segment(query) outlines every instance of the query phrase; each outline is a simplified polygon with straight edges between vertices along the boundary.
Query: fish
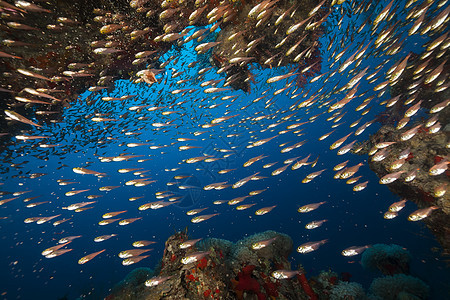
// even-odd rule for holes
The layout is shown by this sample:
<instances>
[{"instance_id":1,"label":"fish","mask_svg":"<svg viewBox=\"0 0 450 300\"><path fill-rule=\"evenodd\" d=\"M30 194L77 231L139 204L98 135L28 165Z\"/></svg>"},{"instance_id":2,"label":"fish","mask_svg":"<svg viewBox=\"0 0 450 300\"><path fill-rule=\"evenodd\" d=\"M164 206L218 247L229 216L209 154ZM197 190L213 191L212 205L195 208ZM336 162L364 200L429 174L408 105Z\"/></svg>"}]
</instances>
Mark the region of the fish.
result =
<instances>
[{"instance_id":1,"label":"fish","mask_svg":"<svg viewBox=\"0 0 450 300\"><path fill-rule=\"evenodd\" d=\"M336 149L336 148L340 147L351 134L353 134L353 132L351 132L342 138L331 144L333 145L330 146L330 150Z\"/></svg>"},{"instance_id":2,"label":"fish","mask_svg":"<svg viewBox=\"0 0 450 300\"><path fill-rule=\"evenodd\" d=\"M251 165L256 162L256 161L261 160L267 157L269 157L264 155L260 155L258 156L250 159L242 165L245 167L247 167Z\"/></svg>"},{"instance_id":3,"label":"fish","mask_svg":"<svg viewBox=\"0 0 450 300\"><path fill-rule=\"evenodd\" d=\"M94 203L96 203L96 201L92 201L88 202L83 202L72 204L65 208L68 210L76 210L78 209Z\"/></svg>"},{"instance_id":4,"label":"fish","mask_svg":"<svg viewBox=\"0 0 450 300\"><path fill-rule=\"evenodd\" d=\"M382 177L379 181L380 184L389 184L393 182L399 178L403 173L406 173L406 171L396 171L398 172L391 173L386 175Z\"/></svg>"},{"instance_id":5,"label":"fish","mask_svg":"<svg viewBox=\"0 0 450 300\"><path fill-rule=\"evenodd\" d=\"M220 214L221 213L214 213L216 214L203 215L197 216L191 219L191 222L194 223L199 223L207 220L211 218Z\"/></svg>"},{"instance_id":6,"label":"fish","mask_svg":"<svg viewBox=\"0 0 450 300\"><path fill-rule=\"evenodd\" d=\"M47 217L43 217L39 218L36 220L36 224L42 224L47 222L51 220L60 216L62 214L60 214L56 215Z\"/></svg>"},{"instance_id":7,"label":"fish","mask_svg":"<svg viewBox=\"0 0 450 300\"><path fill-rule=\"evenodd\" d=\"M259 215L258 216L266 214L272 211L277 205L272 206L266 207L256 210L255 215Z\"/></svg>"},{"instance_id":8,"label":"fish","mask_svg":"<svg viewBox=\"0 0 450 300\"><path fill-rule=\"evenodd\" d=\"M447 191L447 183L444 183L440 184L434 188L434 196L438 198L444 196Z\"/></svg>"},{"instance_id":9,"label":"fish","mask_svg":"<svg viewBox=\"0 0 450 300\"><path fill-rule=\"evenodd\" d=\"M124 211L110 212L106 213L102 215L102 218L106 219L111 218L123 213L127 212L125 209Z\"/></svg>"},{"instance_id":10,"label":"fish","mask_svg":"<svg viewBox=\"0 0 450 300\"><path fill-rule=\"evenodd\" d=\"M181 259L181 263L185 265L197 262L199 261L210 254L210 251L203 251L199 252L195 252L185 256Z\"/></svg>"},{"instance_id":11,"label":"fish","mask_svg":"<svg viewBox=\"0 0 450 300\"><path fill-rule=\"evenodd\" d=\"M94 238L94 242L102 242L111 238L115 236L117 236L117 234L110 234L108 235L102 235Z\"/></svg>"},{"instance_id":12,"label":"fish","mask_svg":"<svg viewBox=\"0 0 450 300\"><path fill-rule=\"evenodd\" d=\"M70 243L72 242L70 241L69 240L68 242L58 245L48 248L41 252L43 253L40 253L44 256L46 256L50 254L55 251L57 251L63 247L64 247Z\"/></svg>"},{"instance_id":13,"label":"fish","mask_svg":"<svg viewBox=\"0 0 450 300\"><path fill-rule=\"evenodd\" d=\"M148 255L144 255L146 256L135 256L127 258L122 261L122 265L126 266L129 265L140 262L142 260L150 256Z\"/></svg>"},{"instance_id":14,"label":"fish","mask_svg":"<svg viewBox=\"0 0 450 300\"><path fill-rule=\"evenodd\" d=\"M183 242L179 245L180 250L181 249L185 249L189 248L193 246L198 242L203 239L201 238L197 239L188 240Z\"/></svg>"},{"instance_id":15,"label":"fish","mask_svg":"<svg viewBox=\"0 0 450 300\"><path fill-rule=\"evenodd\" d=\"M244 178L238 181L234 184L232 186L233 189L241 187L248 182L253 178L259 174L261 173L259 172L258 172L254 174Z\"/></svg>"},{"instance_id":16,"label":"fish","mask_svg":"<svg viewBox=\"0 0 450 300\"><path fill-rule=\"evenodd\" d=\"M132 249L130 250L126 250L122 251L117 255L121 258L127 258L131 257L138 256L149 251L154 250L152 249Z\"/></svg>"},{"instance_id":17,"label":"fish","mask_svg":"<svg viewBox=\"0 0 450 300\"><path fill-rule=\"evenodd\" d=\"M346 257L358 255L360 254L370 247L369 245L364 245L366 246L353 246L345 249L340 253L344 256L348 256Z\"/></svg>"},{"instance_id":18,"label":"fish","mask_svg":"<svg viewBox=\"0 0 450 300\"><path fill-rule=\"evenodd\" d=\"M410 182L416 178L417 174L417 172L421 169L415 169L411 171L407 173L406 173L404 181L406 182Z\"/></svg>"},{"instance_id":19,"label":"fish","mask_svg":"<svg viewBox=\"0 0 450 300\"><path fill-rule=\"evenodd\" d=\"M322 245L328 242L328 239L323 239L323 240L312 242L308 242L301 245L297 247L297 252L304 254L309 253L315 251Z\"/></svg>"},{"instance_id":20,"label":"fish","mask_svg":"<svg viewBox=\"0 0 450 300\"><path fill-rule=\"evenodd\" d=\"M369 181L365 181L365 182L360 183L356 185L353 187L353 191L357 192L361 191L366 188Z\"/></svg>"},{"instance_id":21,"label":"fish","mask_svg":"<svg viewBox=\"0 0 450 300\"><path fill-rule=\"evenodd\" d=\"M310 156L310 153L308 156L294 163L291 168L293 170L299 169L300 167L305 166L313 163L307 162Z\"/></svg>"},{"instance_id":22,"label":"fish","mask_svg":"<svg viewBox=\"0 0 450 300\"><path fill-rule=\"evenodd\" d=\"M63 219L55 221L53 224L53 226L57 226L63 223L72 219L73 218L63 218Z\"/></svg>"},{"instance_id":23,"label":"fish","mask_svg":"<svg viewBox=\"0 0 450 300\"><path fill-rule=\"evenodd\" d=\"M153 277L145 281L145 286L150 287L156 286L166 281L171 278L173 277L171 276L156 276L158 277Z\"/></svg>"},{"instance_id":24,"label":"fish","mask_svg":"<svg viewBox=\"0 0 450 300\"><path fill-rule=\"evenodd\" d=\"M137 217L139 218L134 218L124 219L120 221L119 220L119 225L123 226L128 225L138 220L142 219L142 217Z\"/></svg>"},{"instance_id":25,"label":"fish","mask_svg":"<svg viewBox=\"0 0 450 300\"><path fill-rule=\"evenodd\" d=\"M81 235L77 236L70 236L62 238L57 242L60 244L65 244L74 240L75 239L82 237Z\"/></svg>"},{"instance_id":26,"label":"fish","mask_svg":"<svg viewBox=\"0 0 450 300\"><path fill-rule=\"evenodd\" d=\"M98 224L102 226L110 224L119 220L121 219L117 218L115 219L107 219L99 221Z\"/></svg>"},{"instance_id":27,"label":"fish","mask_svg":"<svg viewBox=\"0 0 450 300\"><path fill-rule=\"evenodd\" d=\"M277 271L273 271L271 274L272 277L279 280L284 279L289 279L297 275L301 274L301 272L297 270L275 270Z\"/></svg>"},{"instance_id":28,"label":"fish","mask_svg":"<svg viewBox=\"0 0 450 300\"><path fill-rule=\"evenodd\" d=\"M5 204L18 198L20 197L14 197L12 198L11 198L0 200L0 206Z\"/></svg>"},{"instance_id":29,"label":"fish","mask_svg":"<svg viewBox=\"0 0 450 300\"><path fill-rule=\"evenodd\" d=\"M87 189L83 190L73 190L65 193L66 196L73 196L78 194L81 193L85 192L90 190L91 189Z\"/></svg>"},{"instance_id":30,"label":"fish","mask_svg":"<svg viewBox=\"0 0 450 300\"><path fill-rule=\"evenodd\" d=\"M449 161L445 159L437 163L430 168L428 173L432 176L436 176L445 173L448 168L448 164L450 164L450 161Z\"/></svg>"},{"instance_id":31,"label":"fish","mask_svg":"<svg viewBox=\"0 0 450 300\"><path fill-rule=\"evenodd\" d=\"M275 242L276 238L275 236L274 238L272 238L264 240L258 242L254 242L251 246L252 249L255 250L259 250L266 247L270 245L274 242Z\"/></svg>"},{"instance_id":32,"label":"fish","mask_svg":"<svg viewBox=\"0 0 450 300\"><path fill-rule=\"evenodd\" d=\"M285 171L292 163L290 163L277 169L271 172L271 175L274 176L278 175Z\"/></svg>"},{"instance_id":33,"label":"fish","mask_svg":"<svg viewBox=\"0 0 450 300\"><path fill-rule=\"evenodd\" d=\"M404 208L407 200L405 199L403 199L399 201L394 203L389 206L388 211L393 212L398 212Z\"/></svg>"},{"instance_id":34,"label":"fish","mask_svg":"<svg viewBox=\"0 0 450 300\"><path fill-rule=\"evenodd\" d=\"M322 201L322 202L308 204L300 207L298 210L298 212L302 213L306 213L317 209L318 208L322 205L326 203L326 201Z\"/></svg>"},{"instance_id":35,"label":"fish","mask_svg":"<svg viewBox=\"0 0 450 300\"><path fill-rule=\"evenodd\" d=\"M188 215L194 215L199 213L209 208L207 208L206 206L206 208L202 208L190 210L185 213Z\"/></svg>"},{"instance_id":36,"label":"fish","mask_svg":"<svg viewBox=\"0 0 450 300\"><path fill-rule=\"evenodd\" d=\"M105 176L106 174L107 173L102 173L95 171L87 169L80 167L76 167L72 169L74 173L81 174L86 174L98 176Z\"/></svg>"},{"instance_id":37,"label":"fish","mask_svg":"<svg viewBox=\"0 0 450 300\"><path fill-rule=\"evenodd\" d=\"M423 219L429 217L434 210L439 209L439 207L437 206L430 206L430 207L419 209L413 212L408 216L408 220L411 221L418 221Z\"/></svg>"},{"instance_id":38,"label":"fish","mask_svg":"<svg viewBox=\"0 0 450 300\"><path fill-rule=\"evenodd\" d=\"M53 258L64 254L69 252L73 250L74 249L61 249L53 251L52 252L44 256L47 258Z\"/></svg>"},{"instance_id":39,"label":"fish","mask_svg":"<svg viewBox=\"0 0 450 300\"><path fill-rule=\"evenodd\" d=\"M356 165L351 167L345 168L342 172L340 176L341 179L347 179L351 177L357 172L358 172L359 168L363 165L363 163L359 163Z\"/></svg>"},{"instance_id":40,"label":"fish","mask_svg":"<svg viewBox=\"0 0 450 300\"><path fill-rule=\"evenodd\" d=\"M104 252L105 251L107 250L105 249L101 250L100 251L89 254L83 257L78 260L78 264L84 264L96 257L98 255Z\"/></svg>"},{"instance_id":41,"label":"fish","mask_svg":"<svg viewBox=\"0 0 450 300\"><path fill-rule=\"evenodd\" d=\"M30 125L38 127L42 127L42 126L32 121L21 115L16 112L9 110L4 110L5 115L12 119L13 120L24 123Z\"/></svg>"},{"instance_id":42,"label":"fish","mask_svg":"<svg viewBox=\"0 0 450 300\"><path fill-rule=\"evenodd\" d=\"M395 212L388 211L384 213L384 219L393 219L397 217L399 215L397 214L399 213Z\"/></svg>"},{"instance_id":43,"label":"fish","mask_svg":"<svg viewBox=\"0 0 450 300\"><path fill-rule=\"evenodd\" d=\"M317 228L323 225L323 223L327 222L329 220L325 219L322 219L324 220L319 220L310 222L307 224L305 226L306 229L311 229L309 230Z\"/></svg>"},{"instance_id":44,"label":"fish","mask_svg":"<svg viewBox=\"0 0 450 300\"><path fill-rule=\"evenodd\" d=\"M133 247L144 247L155 243L157 242L151 241L142 240L140 241L136 241L132 243Z\"/></svg>"},{"instance_id":45,"label":"fish","mask_svg":"<svg viewBox=\"0 0 450 300\"><path fill-rule=\"evenodd\" d=\"M333 168L334 171L338 171L343 169L349 161L348 159L347 161L345 161L341 163L340 163Z\"/></svg>"}]
</instances>

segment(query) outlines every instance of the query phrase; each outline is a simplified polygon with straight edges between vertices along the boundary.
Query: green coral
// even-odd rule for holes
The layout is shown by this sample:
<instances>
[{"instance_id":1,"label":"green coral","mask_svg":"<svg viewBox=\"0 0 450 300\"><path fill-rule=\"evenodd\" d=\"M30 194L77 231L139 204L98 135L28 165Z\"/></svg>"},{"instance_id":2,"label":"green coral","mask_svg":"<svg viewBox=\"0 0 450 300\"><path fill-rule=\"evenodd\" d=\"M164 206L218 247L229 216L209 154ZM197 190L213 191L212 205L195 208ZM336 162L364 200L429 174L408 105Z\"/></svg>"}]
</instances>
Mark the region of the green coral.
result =
<instances>
[{"instance_id":1,"label":"green coral","mask_svg":"<svg viewBox=\"0 0 450 300\"><path fill-rule=\"evenodd\" d=\"M428 299L429 295L429 287L421 280L415 277L409 275L401 274L397 274L393 276L387 276L375 279L372 283L369 290L373 294L385 300L415 299Z\"/></svg>"},{"instance_id":2,"label":"green coral","mask_svg":"<svg viewBox=\"0 0 450 300\"><path fill-rule=\"evenodd\" d=\"M408 273L409 269L409 265L411 258L411 254L401 246L393 244L389 245L385 244L376 244L364 251L362 255L361 262L363 267L368 269L381 271L384 275L392 275L398 273Z\"/></svg>"}]
</instances>

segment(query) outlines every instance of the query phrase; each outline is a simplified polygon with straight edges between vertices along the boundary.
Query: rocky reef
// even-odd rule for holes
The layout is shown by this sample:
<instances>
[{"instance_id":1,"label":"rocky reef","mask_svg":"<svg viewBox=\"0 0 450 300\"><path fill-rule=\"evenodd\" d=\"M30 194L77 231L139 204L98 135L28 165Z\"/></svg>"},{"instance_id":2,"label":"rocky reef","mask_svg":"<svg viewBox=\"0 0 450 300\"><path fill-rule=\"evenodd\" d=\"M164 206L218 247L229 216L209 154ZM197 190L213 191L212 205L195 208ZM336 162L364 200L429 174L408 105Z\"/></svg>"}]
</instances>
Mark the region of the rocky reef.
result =
<instances>
[{"instance_id":1,"label":"rocky reef","mask_svg":"<svg viewBox=\"0 0 450 300\"><path fill-rule=\"evenodd\" d=\"M281 0L271 7L250 12L259 1L228 0L224 1L126 1L122 0L106 1L50 1L25 10L4 2L0 8L3 14L0 22L2 43L0 50L5 52L6 58L0 61L0 96L3 100L0 109L13 109L28 118L34 117L43 122L57 122L63 106L67 106L89 87L93 91L111 88L117 78L150 83L147 75L164 71L167 62L161 62L160 57L173 47L178 47L194 39L203 46L197 50L200 62L207 67L218 66L226 77L225 85L250 92L250 82L254 80L247 64L253 62L264 68L293 64L297 69L298 83L306 83L305 79L321 69L318 38L322 35L321 25L330 13L330 3L310 0ZM53 100L35 110L37 101L24 102L23 98L34 97L23 88L31 88L52 94ZM284 33L295 24L306 29L302 35L290 34L282 41L277 31ZM3 132L10 132L14 126L7 126L1 118L0 125ZM289 51L289 56L279 55ZM212 32L220 27L218 34ZM243 49L238 54L234 49ZM212 25L211 30L203 27ZM194 31L188 26L196 26Z\"/></svg>"},{"instance_id":2,"label":"rocky reef","mask_svg":"<svg viewBox=\"0 0 450 300\"><path fill-rule=\"evenodd\" d=\"M388 92L392 98L379 104L386 106L386 110L379 114L375 120L382 125L378 131L371 136L361 154L369 154L369 166L377 175L380 179L395 172L403 172L399 179L387 184L391 192L408 201L415 203L419 209L436 208L430 215L422 220L435 236L443 248L443 255L450 256L450 195L447 191L450 186L448 164L442 165L443 171L433 175L431 171L438 163L449 161L450 121L450 92L443 84L442 78L448 78L448 71L443 72L439 80L435 80L430 74L438 74L441 69L446 71L447 57L442 55L431 56L426 60L439 34L435 33L424 47L422 53L409 53L408 67L400 81L391 87L382 89L379 96ZM387 142L388 146L383 149L380 145ZM401 154L406 156L401 160ZM395 217L397 213L390 215Z\"/></svg>"},{"instance_id":3,"label":"rocky reef","mask_svg":"<svg viewBox=\"0 0 450 300\"><path fill-rule=\"evenodd\" d=\"M408 150L409 154L400 170L406 172L400 179L388 184L388 188L395 194L403 198L416 204L418 208L439 207L427 217L422 220L435 236L443 248L443 255L450 255L450 194L445 192L448 187L450 174L448 170L439 175L431 176L428 171L436 164L445 159L448 159L449 150L446 146L449 140L450 130L448 123L449 118L447 116L450 111L447 106L441 114L444 129L436 133L430 133L428 128L424 126L418 129L418 132L409 140L393 144L389 148L389 155L384 159L380 161L376 161L370 160L369 166L380 178L388 174L393 172L391 166L398 158L403 151ZM374 145L383 141L393 141L400 140L401 134L411 129L412 127L401 130L389 125L384 125L378 132L371 137L370 141L370 145ZM410 181L405 180L409 174L415 175L414 179Z\"/></svg>"},{"instance_id":4,"label":"rocky reef","mask_svg":"<svg viewBox=\"0 0 450 300\"><path fill-rule=\"evenodd\" d=\"M158 285L143 289L144 283L135 279L136 290L130 289L128 285L120 284L118 288L116 287L107 299L126 299L137 292L141 293L134 299L308 299L308 293L315 295L314 291L309 287L309 282L303 274L296 280L277 280L271 277L271 272L278 269L290 269L290 264L287 258L292 251L293 243L289 236L272 231L267 231L246 238L235 243L228 241L214 238L202 240L192 247L183 249L179 246L189 238L185 232L175 234L166 241L164 253L160 267L153 275L160 277L171 277ZM206 256L192 263L183 264L182 258L199 251L208 253ZM252 246L255 242L275 238L274 242L260 250L253 250ZM303 286L307 286L306 291Z\"/></svg>"},{"instance_id":5,"label":"rocky reef","mask_svg":"<svg viewBox=\"0 0 450 300\"><path fill-rule=\"evenodd\" d=\"M173 235L166 241L163 257L153 273L149 268L139 268L133 271L122 281L116 285L105 299L145 299L149 300L158 299L237 299L241 300L290 299L383 299L387 288L396 292L388 299L407 299L398 297L411 297L409 299L428 299L429 287L420 279L409 275L410 254L404 251L401 246L378 244L368 250L363 256L362 262L375 271L390 275L374 279L367 295L362 285L356 282L350 282L351 275L344 272L340 275L330 270L308 278L301 266L292 272L288 258L293 249L292 239L287 235L273 231L265 231L245 238L234 243L226 240L211 238L200 240L188 240L187 232L180 232ZM277 278L273 273L278 270L292 273L288 278ZM196 256L195 260L187 262L185 258ZM255 247L259 243L266 243L264 248ZM186 248L186 244L193 245Z\"/></svg>"}]
</instances>

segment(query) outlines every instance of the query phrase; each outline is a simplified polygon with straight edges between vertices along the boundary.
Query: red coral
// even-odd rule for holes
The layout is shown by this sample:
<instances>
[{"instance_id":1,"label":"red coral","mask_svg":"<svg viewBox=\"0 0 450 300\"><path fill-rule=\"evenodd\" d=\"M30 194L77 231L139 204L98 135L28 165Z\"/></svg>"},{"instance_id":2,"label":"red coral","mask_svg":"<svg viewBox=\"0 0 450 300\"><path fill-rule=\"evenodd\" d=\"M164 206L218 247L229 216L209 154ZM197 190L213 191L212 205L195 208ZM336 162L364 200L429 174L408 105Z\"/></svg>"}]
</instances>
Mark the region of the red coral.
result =
<instances>
[{"instance_id":1,"label":"red coral","mask_svg":"<svg viewBox=\"0 0 450 300\"><path fill-rule=\"evenodd\" d=\"M195 275L189 274L191 275L186 275L186 276L189 281L193 281L194 282L199 280L198 277L193 276Z\"/></svg>"},{"instance_id":2,"label":"red coral","mask_svg":"<svg viewBox=\"0 0 450 300\"><path fill-rule=\"evenodd\" d=\"M275 297L276 300L278 296L278 289L280 286L281 285L280 282L276 282L276 283L273 282L269 280L265 281L264 285L263 286L266 292L267 296L271 297Z\"/></svg>"},{"instance_id":3,"label":"red coral","mask_svg":"<svg viewBox=\"0 0 450 300\"><path fill-rule=\"evenodd\" d=\"M330 277L328 281L329 281L330 284L335 285L337 283L338 279L338 278L337 276L334 276Z\"/></svg>"},{"instance_id":4,"label":"red coral","mask_svg":"<svg viewBox=\"0 0 450 300\"><path fill-rule=\"evenodd\" d=\"M253 265L248 265L243 268L241 272L238 273L238 280L232 280L233 285L237 295L238 295L238 299L242 299L242 296L244 291L248 292L252 292L256 294L259 300L265 300L266 296L260 292L260 284L256 279L251 276L253 271L256 267Z\"/></svg>"},{"instance_id":5,"label":"red coral","mask_svg":"<svg viewBox=\"0 0 450 300\"><path fill-rule=\"evenodd\" d=\"M207 260L206 258L202 258L197 265L198 268L200 269L204 269L207 265Z\"/></svg>"},{"instance_id":6,"label":"red coral","mask_svg":"<svg viewBox=\"0 0 450 300\"><path fill-rule=\"evenodd\" d=\"M264 279L264 283L263 286L266 292L267 296L271 297L276 299L278 296L278 289L281 285L282 284L278 281L275 282L275 283L271 281L270 277L265 275L262 271L260 274L260 277Z\"/></svg>"},{"instance_id":7,"label":"red coral","mask_svg":"<svg viewBox=\"0 0 450 300\"><path fill-rule=\"evenodd\" d=\"M210 296L211 292L211 290L209 289L207 290L205 290L203 294L205 298L208 298Z\"/></svg>"},{"instance_id":8,"label":"red coral","mask_svg":"<svg viewBox=\"0 0 450 300\"><path fill-rule=\"evenodd\" d=\"M302 287L305 292L310 298L310 300L318 300L318 297L312 289L309 284L304 273L300 273L302 274L297 274L296 276L300 283Z\"/></svg>"}]
</instances>

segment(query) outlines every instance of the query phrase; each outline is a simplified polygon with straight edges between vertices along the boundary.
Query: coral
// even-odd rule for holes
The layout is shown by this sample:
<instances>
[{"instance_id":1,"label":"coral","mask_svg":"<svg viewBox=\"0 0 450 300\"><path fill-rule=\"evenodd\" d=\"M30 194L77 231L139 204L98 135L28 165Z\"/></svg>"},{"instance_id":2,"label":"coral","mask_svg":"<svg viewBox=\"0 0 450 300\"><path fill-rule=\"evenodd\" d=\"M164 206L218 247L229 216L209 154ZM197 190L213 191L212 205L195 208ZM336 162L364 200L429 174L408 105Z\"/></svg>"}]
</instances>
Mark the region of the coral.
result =
<instances>
[{"instance_id":1,"label":"coral","mask_svg":"<svg viewBox=\"0 0 450 300\"><path fill-rule=\"evenodd\" d=\"M415 277L403 274L397 274L392 276L387 276L374 279L369 289L371 293L385 300L408 299L428 299L429 295L429 287L421 280Z\"/></svg>"},{"instance_id":2,"label":"coral","mask_svg":"<svg viewBox=\"0 0 450 300\"><path fill-rule=\"evenodd\" d=\"M322 288L328 289L332 288L335 285L338 278L338 274L334 272L330 271L321 271L320 274L314 279L317 281L324 287Z\"/></svg>"},{"instance_id":3,"label":"coral","mask_svg":"<svg viewBox=\"0 0 450 300\"><path fill-rule=\"evenodd\" d=\"M368 269L381 271L384 275L391 275L401 273L409 273L409 263L411 259L411 256L409 252L400 246L393 244L389 245L383 244L375 244L364 252L362 256L361 262L363 267Z\"/></svg>"},{"instance_id":4,"label":"coral","mask_svg":"<svg viewBox=\"0 0 450 300\"><path fill-rule=\"evenodd\" d=\"M263 273L260 273L260 276L264 279L264 283L263 285L264 289L266 292L267 296L271 297L275 299L279 296L278 289L280 288L281 284L279 281L274 280L271 276L267 276Z\"/></svg>"},{"instance_id":5,"label":"coral","mask_svg":"<svg viewBox=\"0 0 450 300\"><path fill-rule=\"evenodd\" d=\"M310 298L310 300L317 300L318 298L318 297L309 284L308 280L306 278L305 274L302 272L301 274L297 275L296 276L300 283L304 291Z\"/></svg>"},{"instance_id":6,"label":"coral","mask_svg":"<svg viewBox=\"0 0 450 300\"><path fill-rule=\"evenodd\" d=\"M196 246L199 251L207 251L211 249L209 248L219 249L222 253L222 255L227 256L231 253L231 248L232 250L233 243L227 240L215 238L209 238L202 240L197 243Z\"/></svg>"},{"instance_id":7,"label":"coral","mask_svg":"<svg viewBox=\"0 0 450 300\"><path fill-rule=\"evenodd\" d=\"M252 273L255 268L255 265L246 265L238 274L238 280L232 280L232 284L237 295L238 299L243 299L243 292L252 292L256 294L259 300L265 300L266 296L260 292L260 284L256 279L252 277Z\"/></svg>"},{"instance_id":8,"label":"coral","mask_svg":"<svg viewBox=\"0 0 450 300\"><path fill-rule=\"evenodd\" d=\"M207 260L206 258L202 258L198 264L197 263L197 268L204 269L207 265Z\"/></svg>"},{"instance_id":9,"label":"coral","mask_svg":"<svg viewBox=\"0 0 450 300\"><path fill-rule=\"evenodd\" d=\"M361 299L365 299L365 293L363 288L361 284L353 282L338 282L340 283L331 288L330 300L342 300L351 299L356 300Z\"/></svg>"},{"instance_id":10,"label":"coral","mask_svg":"<svg viewBox=\"0 0 450 300\"><path fill-rule=\"evenodd\" d=\"M311 300L328 299L331 294L331 289L342 281L336 273L330 271L321 273L318 280L308 280L303 271L299 268L302 273L293 278L280 280L274 278L270 275L274 270L281 269L291 270L290 264L287 257L292 249L292 241L289 236L272 231L267 231L244 238L234 244L229 241L217 239L206 239L187 249L182 249L178 246L189 237L187 232L179 232L169 237L165 244L165 249L161 262L154 274L148 269L143 268L135 270L120 283L106 299L110 300L117 299L189 299L193 300L218 299L286 300L295 299ZM209 251L209 255L194 263L184 264L180 263L181 258L196 251ZM143 282L152 276L168 277L162 282L148 289ZM250 248L254 242L275 238L270 245L258 250ZM356 284L346 286L348 290Z\"/></svg>"},{"instance_id":11,"label":"coral","mask_svg":"<svg viewBox=\"0 0 450 300\"><path fill-rule=\"evenodd\" d=\"M232 254L233 258L242 264L245 263L258 264L259 259L263 258L275 262L279 261L280 259L287 258L292 250L293 246L293 240L288 236L271 230L252 235L237 242L233 248L233 252ZM270 239L276 237L276 240L268 246L257 251L251 249L252 244L259 241ZM288 268L286 266L279 268Z\"/></svg>"},{"instance_id":12,"label":"coral","mask_svg":"<svg viewBox=\"0 0 450 300\"><path fill-rule=\"evenodd\" d=\"M439 207L440 209L422 221L437 238L438 241L442 246L444 254L450 251L450 240L448 237L448 232L450 225L450 193L446 193L439 197L435 196L435 189L449 181L446 173L436 176L430 176L428 170L447 154L446 144L448 143L448 131L442 130L432 134L420 130L417 134L410 139L401 143L394 144L389 147L390 153L384 160L377 162L369 161L369 166L380 178L390 172L390 167L394 161L398 159L399 154L408 149L411 154L407 158L401 169L407 172L405 175L411 172L416 172L416 176L414 180L407 182L404 180L398 180L388 185L389 190L401 198L409 199L407 201L417 204L418 208L429 207L431 203ZM398 140L401 133L409 128L402 129L401 132L394 127L389 125L385 125L380 128L376 134L372 135L368 143L369 148L382 141L393 141ZM450 114L450 107L446 106L436 117L441 124L447 124ZM437 95L431 99L421 104L421 108L430 108L434 105L445 100ZM426 87L423 92L429 93ZM412 122L411 127L417 125ZM402 118L404 114L399 111ZM401 105L403 110L405 106Z\"/></svg>"}]
</instances>

